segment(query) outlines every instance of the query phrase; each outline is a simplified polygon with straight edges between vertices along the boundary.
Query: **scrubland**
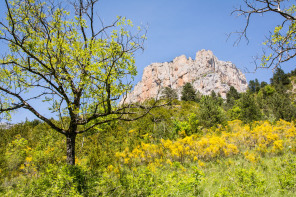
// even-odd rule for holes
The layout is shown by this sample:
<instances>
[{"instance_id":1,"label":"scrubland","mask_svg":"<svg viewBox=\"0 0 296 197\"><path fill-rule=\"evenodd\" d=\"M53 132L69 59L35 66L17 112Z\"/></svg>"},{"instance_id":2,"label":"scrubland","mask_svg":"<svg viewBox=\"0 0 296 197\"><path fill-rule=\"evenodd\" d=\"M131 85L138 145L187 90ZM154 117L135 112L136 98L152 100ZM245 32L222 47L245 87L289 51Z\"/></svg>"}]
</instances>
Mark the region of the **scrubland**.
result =
<instances>
[{"instance_id":1,"label":"scrubland","mask_svg":"<svg viewBox=\"0 0 296 197\"><path fill-rule=\"evenodd\" d=\"M294 121L277 120L273 121L263 120L245 123L240 120L233 120L207 128L200 125L196 111L199 109L199 104L192 102L179 102L178 105L157 108L144 118L134 122L116 122L104 125L84 135L78 136L76 144L76 166L67 166L65 154L65 140L62 135L53 131L45 124L36 120L19 124L7 130L1 130L1 187L0 191L2 196L294 196L296 188L296 130Z\"/></svg>"}]
</instances>

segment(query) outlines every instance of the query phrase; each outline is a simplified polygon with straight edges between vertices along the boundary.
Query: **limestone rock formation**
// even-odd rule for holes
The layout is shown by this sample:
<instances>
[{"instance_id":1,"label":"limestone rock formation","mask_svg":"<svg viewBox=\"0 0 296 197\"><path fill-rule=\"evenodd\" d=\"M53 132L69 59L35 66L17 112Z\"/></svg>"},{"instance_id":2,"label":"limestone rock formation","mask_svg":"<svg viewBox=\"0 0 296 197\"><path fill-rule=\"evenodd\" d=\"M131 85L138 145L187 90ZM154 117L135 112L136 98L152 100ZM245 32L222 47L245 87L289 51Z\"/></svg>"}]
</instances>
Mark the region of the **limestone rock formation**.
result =
<instances>
[{"instance_id":1,"label":"limestone rock formation","mask_svg":"<svg viewBox=\"0 0 296 197\"><path fill-rule=\"evenodd\" d=\"M146 99L161 97L161 89L168 86L176 90L180 98L183 85L188 82L192 83L193 87L203 95L209 95L213 89L217 94L220 93L223 98L226 98L226 94L230 87L230 86L234 86L239 92L243 92L247 90L247 82L245 76L233 63L221 61L214 56L212 51L206 50L202 50L198 52L197 51L195 60L189 59L184 55L177 57L171 62L158 63L154 63L146 67L143 73L142 80L135 86L133 91L127 94L121 102L122 103L144 102Z\"/></svg>"}]
</instances>

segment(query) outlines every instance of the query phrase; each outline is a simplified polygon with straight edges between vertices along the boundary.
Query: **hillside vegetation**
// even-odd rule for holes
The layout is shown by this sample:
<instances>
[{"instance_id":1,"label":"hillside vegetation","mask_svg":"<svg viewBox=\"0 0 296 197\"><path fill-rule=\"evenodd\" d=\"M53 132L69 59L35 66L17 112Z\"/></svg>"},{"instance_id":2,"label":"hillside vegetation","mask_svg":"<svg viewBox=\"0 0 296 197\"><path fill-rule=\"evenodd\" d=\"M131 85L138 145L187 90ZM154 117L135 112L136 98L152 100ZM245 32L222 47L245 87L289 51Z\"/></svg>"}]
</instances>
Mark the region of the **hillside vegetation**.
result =
<instances>
[{"instance_id":1,"label":"hillside vegetation","mask_svg":"<svg viewBox=\"0 0 296 197\"><path fill-rule=\"evenodd\" d=\"M295 122L296 112L293 100L291 80L293 73L286 75L279 69L274 75L270 84L256 80L250 82L249 91L245 93L239 93L232 87L224 100L213 92L210 96L201 96L192 92L189 101L182 101L174 100L175 96L170 90L165 90L171 94L163 95L165 100L170 100L170 95L173 97L169 105L163 107L155 108L145 117L133 122L123 122L119 121L101 125L101 126L77 137L76 145L76 166L66 165L66 153L65 139L62 134L55 132L46 124L38 120L30 121L15 125L11 128L1 130L0 147L0 196L7 196L295 196L296 186L296 131Z\"/></svg>"}]
</instances>

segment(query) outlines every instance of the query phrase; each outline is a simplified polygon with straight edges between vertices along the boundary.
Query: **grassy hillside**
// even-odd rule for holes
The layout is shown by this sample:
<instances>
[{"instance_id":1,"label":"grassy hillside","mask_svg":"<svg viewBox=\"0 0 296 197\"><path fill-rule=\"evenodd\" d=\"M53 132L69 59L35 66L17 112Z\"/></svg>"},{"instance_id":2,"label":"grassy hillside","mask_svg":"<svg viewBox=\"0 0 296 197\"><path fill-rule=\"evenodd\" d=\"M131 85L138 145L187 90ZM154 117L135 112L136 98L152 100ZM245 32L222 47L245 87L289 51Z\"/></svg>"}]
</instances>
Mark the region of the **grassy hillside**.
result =
<instances>
[{"instance_id":1,"label":"grassy hillside","mask_svg":"<svg viewBox=\"0 0 296 197\"><path fill-rule=\"evenodd\" d=\"M282 120L262 120L245 123L241 120L228 120L227 112L221 106L220 109L227 119L208 128L200 119L203 103L177 101L174 105L154 109L150 114L135 122L115 122L111 124L106 124L84 135L78 136L76 149L77 153L77 165L73 167L65 165L66 161L65 140L62 135L53 131L45 124L38 121L34 121L16 125L8 130L1 130L0 147L1 196L294 196L296 188L296 130L294 122L290 122Z\"/></svg>"},{"instance_id":2,"label":"grassy hillside","mask_svg":"<svg viewBox=\"0 0 296 197\"><path fill-rule=\"evenodd\" d=\"M66 166L66 140L64 136L54 131L46 124L37 120L16 125L9 129L2 129L0 141L0 196L7 196L183 196L295 196L296 190L296 129L295 125L296 111L292 89L295 75L289 74L288 78L280 69L274 76L269 84L257 80L250 82L248 93L238 93L232 86L225 101L213 92L208 96L195 95L193 90L189 101L182 101L174 100L168 105L154 109L146 116L136 121L128 122L118 121L101 125L88 132L78 136L76 143L76 166ZM174 94L165 94L165 99L172 99Z\"/></svg>"}]
</instances>

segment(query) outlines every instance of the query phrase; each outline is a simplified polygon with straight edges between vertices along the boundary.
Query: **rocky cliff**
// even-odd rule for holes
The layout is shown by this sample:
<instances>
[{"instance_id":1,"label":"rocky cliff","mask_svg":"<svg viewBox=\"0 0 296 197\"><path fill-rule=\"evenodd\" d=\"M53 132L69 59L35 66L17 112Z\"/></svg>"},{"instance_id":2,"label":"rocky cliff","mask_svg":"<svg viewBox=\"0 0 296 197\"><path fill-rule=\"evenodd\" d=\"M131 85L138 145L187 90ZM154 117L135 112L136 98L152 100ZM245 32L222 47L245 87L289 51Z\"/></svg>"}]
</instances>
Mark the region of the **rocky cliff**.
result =
<instances>
[{"instance_id":1,"label":"rocky cliff","mask_svg":"<svg viewBox=\"0 0 296 197\"><path fill-rule=\"evenodd\" d=\"M123 103L142 102L147 99L160 97L162 88L168 86L176 90L180 98L183 85L188 82L192 83L193 87L203 95L209 95L213 89L217 94L220 93L223 98L226 98L226 94L230 87L230 86L234 86L239 92L243 92L247 90L247 82L245 76L233 63L221 61L214 56L212 51L202 50L198 52L197 51L195 60L189 58L188 60L185 55L177 57L171 62L157 63L153 63L145 68L143 74L142 79L134 88L134 90L127 95Z\"/></svg>"}]
</instances>

